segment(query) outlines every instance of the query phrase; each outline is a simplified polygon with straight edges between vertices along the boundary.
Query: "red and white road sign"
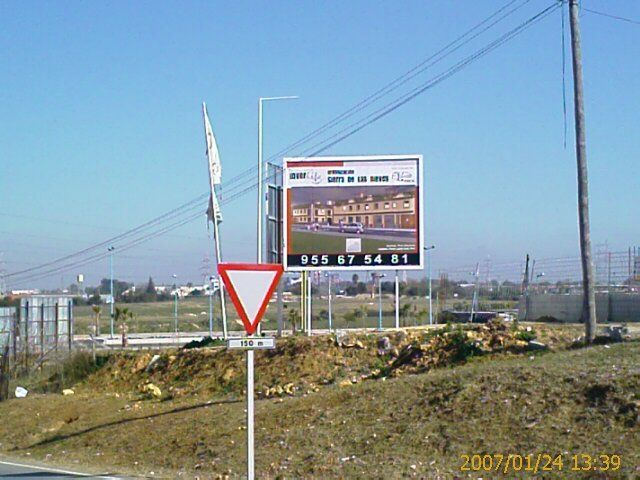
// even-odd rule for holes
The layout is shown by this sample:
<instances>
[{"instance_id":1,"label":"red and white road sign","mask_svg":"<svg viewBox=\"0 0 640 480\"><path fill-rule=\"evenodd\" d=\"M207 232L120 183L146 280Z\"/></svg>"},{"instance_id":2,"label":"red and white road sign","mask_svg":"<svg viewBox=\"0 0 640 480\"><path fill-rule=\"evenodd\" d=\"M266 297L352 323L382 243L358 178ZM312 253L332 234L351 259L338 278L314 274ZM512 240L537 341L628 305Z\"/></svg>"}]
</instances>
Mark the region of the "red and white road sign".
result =
<instances>
[{"instance_id":1,"label":"red and white road sign","mask_svg":"<svg viewBox=\"0 0 640 480\"><path fill-rule=\"evenodd\" d=\"M267 307L269 300L276 288L279 280L283 273L283 267L279 264L255 264L233 263L222 263L218 265L218 270L241 319L248 335L253 335Z\"/></svg>"}]
</instances>

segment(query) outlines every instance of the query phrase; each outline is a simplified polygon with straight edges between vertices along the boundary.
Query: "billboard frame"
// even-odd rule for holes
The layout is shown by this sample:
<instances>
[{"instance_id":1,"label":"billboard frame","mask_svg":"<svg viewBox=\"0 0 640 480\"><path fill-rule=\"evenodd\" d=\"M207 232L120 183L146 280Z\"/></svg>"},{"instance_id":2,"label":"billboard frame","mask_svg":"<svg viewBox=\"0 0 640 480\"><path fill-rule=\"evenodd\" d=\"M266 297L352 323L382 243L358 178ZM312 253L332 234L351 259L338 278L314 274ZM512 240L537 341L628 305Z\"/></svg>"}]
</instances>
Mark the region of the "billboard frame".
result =
<instances>
[{"instance_id":1,"label":"billboard frame","mask_svg":"<svg viewBox=\"0 0 640 480\"><path fill-rule=\"evenodd\" d=\"M423 156L419 154L408 154L404 155L372 155L348 156L300 157L283 157L283 200L282 204L283 210L283 241L282 262L285 272L320 271L381 271L404 270L423 270L425 266L424 246L425 242L424 233L424 171ZM413 265L378 265L374 264L360 265L327 265L315 264L300 266L288 266L289 224L289 200L290 190L288 170L288 163L293 162L299 163L306 162L313 163L336 162L343 162L347 164L351 162L363 162L402 161L404 160L412 160L417 162L418 178L417 184L418 196L418 245L419 265Z\"/></svg>"}]
</instances>

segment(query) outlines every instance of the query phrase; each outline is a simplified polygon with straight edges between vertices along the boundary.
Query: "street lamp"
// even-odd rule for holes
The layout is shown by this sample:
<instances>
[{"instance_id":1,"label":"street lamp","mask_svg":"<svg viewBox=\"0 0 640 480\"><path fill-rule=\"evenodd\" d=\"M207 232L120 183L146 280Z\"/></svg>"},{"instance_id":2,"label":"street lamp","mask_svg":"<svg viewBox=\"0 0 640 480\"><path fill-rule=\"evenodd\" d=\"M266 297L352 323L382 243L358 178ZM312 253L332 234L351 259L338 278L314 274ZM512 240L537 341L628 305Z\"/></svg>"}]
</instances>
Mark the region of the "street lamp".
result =
<instances>
[{"instance_id":1,"label":"street lamp","mask_svg":"<svg viewBox=\"0 0 640 480\"><path fill-rule=\"evenodd\" d=\"M333 331L332 330L332 278L334 277L334 273L326 273L324 274L328 279L328 324L329 332Z\"/></svg>"},{"instance_id":2,"label":"street lamp","mask_svg":"<svg viewBox=\"0 0 640 480\"><path fill-rule=\"evenodd\" d=\"M432 293L431 270L431 254L428 254L427 261L428 259L428 286L429 308L429 325L433 325L432 302ZM432 246L424 247L424 252L428 252L435 249L435 245L430 245Z\"/></svg>"},{"instance_id":3,"label":"street lamp","mask_svg":"<svg viewBox=\"0 0 640 480\"><path fill-rule=\"evenodd\" d=\"M177 274L173 274L172 276L174 280L174 287L175 285L174 292L174 325L176 336L178 333L178 289L176 280L177 278Z\"/></svg>"},{"instance_id":4,"label":"street lamp","mask_svg":"<svg viewBox=\"0 0 640 480\"><path fill-rule=\"evenodd\" d=\"M115 301L114 292L113 269L113 258L115 247L109 245L108 250L110 258L110 338L113 339L114 337L114 305Z\"/></svg>"},{"instance_id":5,"label":"street lamp","mask_svg":"<svg viewBox=\"0 0 640 480\"><path fill-rule=\"evenodd\" d=\"M219 282L217 278L213 276L210 276L209 279L210 286L208 294L209 298L209 327L210 337L213 338L213 303L212 299L215 292L219 290Z\"/></svg>"},{"instance_id":6,"label":"street lamp","mask_svg":"<svg viewBox=\"0 0 640 480\"><path fill-rule=\"evenodd\" d=\"M299 99L298 96L280 96L276 97L263 97L259 98L258 124L258 205L257 228L257 262L258 264L262 263L262 227L263 205L264 201L263 194L263 113L263 102L271 101Z\"/></svg>"}]
</instances>

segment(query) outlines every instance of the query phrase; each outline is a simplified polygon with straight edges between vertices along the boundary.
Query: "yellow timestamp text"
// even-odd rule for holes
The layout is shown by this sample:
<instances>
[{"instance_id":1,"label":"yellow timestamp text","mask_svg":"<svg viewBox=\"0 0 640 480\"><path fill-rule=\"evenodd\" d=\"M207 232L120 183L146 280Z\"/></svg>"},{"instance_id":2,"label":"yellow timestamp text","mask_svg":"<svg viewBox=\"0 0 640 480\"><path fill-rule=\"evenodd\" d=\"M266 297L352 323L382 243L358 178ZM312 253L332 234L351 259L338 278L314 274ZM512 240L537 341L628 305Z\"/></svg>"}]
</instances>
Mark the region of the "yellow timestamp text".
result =
<instances>
[{"instance_id":1,"label":"yellow timestamp text","mask_svg":"<svg viewBox=\"0 0 640 480\"><path fill-rule=\"evenodd\" d=\"M511 453L496 453L492 454L460 454L460 471L487 472L501 472L505 474L512 472L529 472L533 473L557 471L611 472L619 470L622 465L622 456L615 454L588 454L584 453L574 454L559 453L555 454L543 453L516 454Z\"/></svg>"}]
</instances>

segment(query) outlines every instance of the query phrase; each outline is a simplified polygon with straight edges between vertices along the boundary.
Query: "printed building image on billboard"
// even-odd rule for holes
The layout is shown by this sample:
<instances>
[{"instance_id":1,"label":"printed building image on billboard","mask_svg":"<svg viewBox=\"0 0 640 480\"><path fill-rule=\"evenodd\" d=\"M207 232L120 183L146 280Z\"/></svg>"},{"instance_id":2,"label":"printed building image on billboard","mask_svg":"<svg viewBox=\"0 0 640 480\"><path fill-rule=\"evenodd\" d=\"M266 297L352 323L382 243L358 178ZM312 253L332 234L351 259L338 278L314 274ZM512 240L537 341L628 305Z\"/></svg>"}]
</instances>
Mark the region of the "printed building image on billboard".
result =
<instances>
[{"instance_id":1,"label":"printed building image on billboard","mask_svg":"<svg viewBox=\"0 0 640 480\"><path fill-rule=\"evenodd\" d=\"M421 165L419 156L409 157L365 157L285 159L285 202L286 207L285 232L286 266L288 270L352 268L370 269L381 268L419 268L421 264Z\"/></svg>"}]
</instances>

